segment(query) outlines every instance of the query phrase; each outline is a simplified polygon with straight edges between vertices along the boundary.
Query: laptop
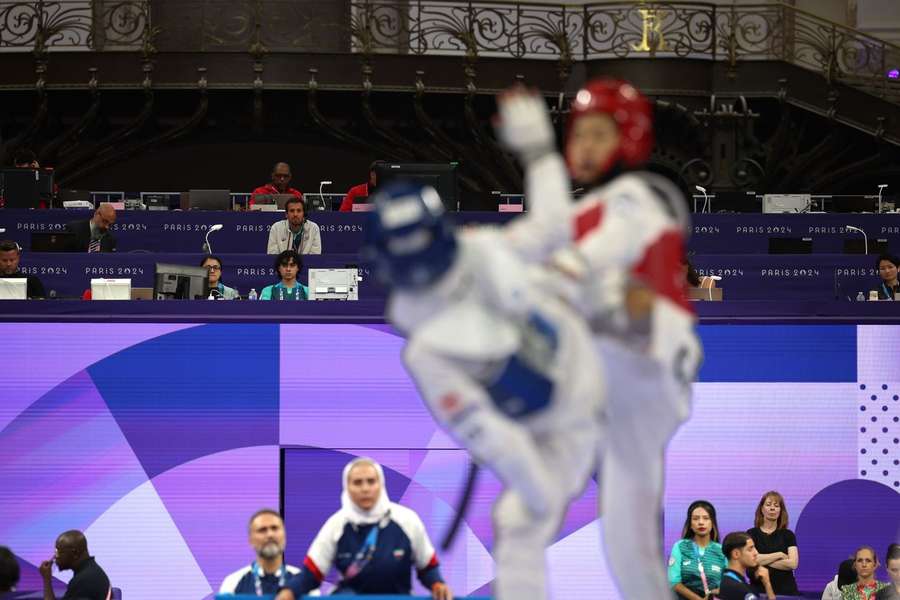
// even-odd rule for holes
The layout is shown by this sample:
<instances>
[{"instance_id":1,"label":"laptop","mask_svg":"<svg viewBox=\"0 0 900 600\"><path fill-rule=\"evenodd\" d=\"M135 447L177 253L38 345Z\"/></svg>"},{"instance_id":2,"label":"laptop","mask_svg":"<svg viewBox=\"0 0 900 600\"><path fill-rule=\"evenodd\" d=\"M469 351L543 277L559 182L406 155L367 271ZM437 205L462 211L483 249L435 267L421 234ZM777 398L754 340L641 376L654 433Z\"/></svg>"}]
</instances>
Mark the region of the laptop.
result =
<instances>
[{"instance_id":1,"label":"laptop","mask_svg":"<svg viewBox=\"0 0 900 600\"><path fill-rule=\"evenodd\" d=\"M139 287L131 288L131 300L153 300L153 288Z\"/></svg>"},{"instance_id":2,"label":"laptop","mask_svg":"<svg viewBox=\"0 0 900 600\"><path fill-rule=\"evenodd\" d=\"M31 234L31 251L36 252L69 252L74 251L75 245L75 234L69 232L62 231L48 233L36 232Z\"/></svg>"},{"instance_id":3,"label":"laptop","mask_svg":"<svg viewBox=\"0 0 900 600\"><path fill-rule=\"evenodd\" d=\"M95 278L91 280L91 296L92 300L131 300L131 279L127 278L119 279Z\"/></svg>"},{"instance_id":4,"label":"laptop","mask_svg":"<svg viewBox=\"0 0 900 600\"><path fill-rule=\"evenodd\" d=\"M288 200L295 198L294 194L262 194L254 197L254 203L252 207L253 210L268 211L283 211Z\"/></svg>"},{"instance_id":5,"label":"laptop","mask_svg":"<svg viewBox=\"0 0 900 600\"><path fill-rule=\"evenodd\" d=\"M27 278L23 277L19 278L8 278L4 277L0 279L0 300L23 300L27 299Z\"/></svg>"},{"instance_id":6,"label":"laptop","mask_svg":"<svg viewBox=\"0 0 900 600\"><path fill-rule=\"evenodd\" d=\"M221 210L219 211L231 210L232 204L230 190L211 190L193 189L188 192L189 199L187 208L194 210ZM181 199L184 200L184 194ZM182 208L184 208L182 201Z\"/></svg>"}]
</instances>

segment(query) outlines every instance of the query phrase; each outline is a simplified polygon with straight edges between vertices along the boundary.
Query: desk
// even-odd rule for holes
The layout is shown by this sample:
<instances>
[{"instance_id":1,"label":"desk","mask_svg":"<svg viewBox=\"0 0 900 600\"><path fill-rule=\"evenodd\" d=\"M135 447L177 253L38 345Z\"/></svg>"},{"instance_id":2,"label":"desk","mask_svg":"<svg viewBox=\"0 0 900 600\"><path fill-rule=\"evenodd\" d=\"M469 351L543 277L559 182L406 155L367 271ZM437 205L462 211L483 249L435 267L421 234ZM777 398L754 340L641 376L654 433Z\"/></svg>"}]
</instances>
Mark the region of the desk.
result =
<instances>
[{"instance_id":1,"label":"desk","mask_svg":"<svg viewBox=\"0 0 900 600\"><path fill-rule=\"evenodd\" d=\"M133 287L154 287L155 263L164 263L199 266L204 254L138 253L31 253L25 252L19 267L25 273L40 278L48 294L54 289L58 297L81 297L84 290L89 289L91 278L131 278ZM217 254L223 261L223 273L221 281L231 287L236 287L244 297L254 287L259 293L263 287L277 282L279 278L274 267L275 256L261 254ZM304 267L299 275L301 282L308 282L308 268L342 268L348 265L359 265L359 257L353 254L304 255ZM369 272L363 268L359 291L359 298L384 298L385 292Z\"/></svg>"},{"instance_id":2,"label":"desk","mask_svg":"<svg viewBox=\"0 0 900 600\"><path fill-rule=\"evenodd\" d=\"M0 322L139 322L182 323L222 322L277 323L347 323L370 324L384 323L384 298L355 301L315 301L299 302L175 300L165 301L97 301L63 300L0 301ZM692 302L701 324L761 323L900 324L900 305L889 302L845 302L826 300L785 302L767 301Z\"/></svg>"}]
</instances>

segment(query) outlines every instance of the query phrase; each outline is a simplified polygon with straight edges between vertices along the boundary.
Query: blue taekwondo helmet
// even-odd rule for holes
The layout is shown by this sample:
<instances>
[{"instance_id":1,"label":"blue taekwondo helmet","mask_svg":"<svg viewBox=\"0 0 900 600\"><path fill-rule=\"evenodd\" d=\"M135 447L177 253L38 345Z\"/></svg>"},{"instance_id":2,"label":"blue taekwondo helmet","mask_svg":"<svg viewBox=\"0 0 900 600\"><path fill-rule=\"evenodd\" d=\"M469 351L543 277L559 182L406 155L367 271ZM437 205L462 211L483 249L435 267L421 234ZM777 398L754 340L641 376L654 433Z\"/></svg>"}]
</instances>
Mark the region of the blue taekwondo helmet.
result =
<instances>
[{"instance_id":1,"label":"blue taekwondo helmet","mask_svg":"<svg viewBox=\"0 0 900 600\"><path fill-rule=\"evenodd\" d=\"M397 181L385 185L374 197L375 210L371 213L363 252L366 260L374 264L377 276L386 284L406 289L421 289L429 286L438 280L448 271L456 257L457 243L455 231L447 219L441 198L434 188L404 181Z\"/></svg>"}]
</instances>

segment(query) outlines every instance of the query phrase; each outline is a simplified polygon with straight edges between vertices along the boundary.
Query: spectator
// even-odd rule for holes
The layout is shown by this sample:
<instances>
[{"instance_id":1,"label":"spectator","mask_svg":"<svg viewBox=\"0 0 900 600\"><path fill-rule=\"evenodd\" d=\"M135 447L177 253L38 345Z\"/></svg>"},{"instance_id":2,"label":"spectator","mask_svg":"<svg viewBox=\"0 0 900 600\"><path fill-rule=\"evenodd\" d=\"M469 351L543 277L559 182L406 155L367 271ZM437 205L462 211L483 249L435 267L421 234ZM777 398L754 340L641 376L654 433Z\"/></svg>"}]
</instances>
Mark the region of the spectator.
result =
<instances>
[{"instance_id":1,"label":"spectator","mask_svg":"<svg viewBox=\"0 0 900 600\"><path fill-rule=\"evenodd\" d=\"M20 568L16 558L9 548L0 545L0 598L3 598L6 593L14 592L20 577Z\"/></svg>"},{"instance_id":2,"label":"spectator","mask_svg":"<svg viewBox=\"0 0 900 600\"><path fill-rule=\"evenodd\" d=\"M286 538L283 521L279 513L271 509L261 509L252 516L249 522L249 541L257 557L251 564L227 576L220 587L219 594L266 595L274 595L300 573L300 568L284 564L284 553L286 545Z\"/></svg>"},{"instance_id":3,"label":"spectator","mask_svg":"<svg viewBox=\"0 0 900 600\"><path fill-rule=\"evenodd\" d=\"M857 581L840 588L841 600L874 600L878 592L889 585L876 580L875 573L879 565L878 559L874 549L868 546L861 546L854 554L854 566L857 576Z\"/></svg>"},{"instance_id":4,"label":"spectator","mask_svg":"<svg viewBox=\"0 0 900 600\"><path fill-rule=\"evenodd\" d=\"M300 254L322 254L321 238L319 226L306 218L306 205L302 198L288 200L285 204L285 219L274 223L270 229L267 247L267 254L277 254L286 250L292 250Z\"/></svg>"},{"instance_id":5,"label":"spectator","mask_svg":"<svg viewBox=\"0 0 900 600\"><path fill-rule=\"evenodd\" d=\"M857 575L854 566L854 559L850 558L841 562L839 566L838 573L832 581L828 583L823 593L821 600L841 600L841 595L840 589L845 586L857 582Z\"/></svg>"},{"instance_id":6,"label":"spectator","mask_svg":"<svg viewBox=\"0 0 900 600\"><path fill-rule=\"evenodd\" d=\"M354 595L376 594L409 595L411 591L410 568L415 567L421 584L431 590L433 600L452 600L452 593L441 577L436 554L421 520L412 510L389 501L384 482L384 475L380 465L369 458L356 458L347 465L342 473L343 492L341 498L341 509L328 519L314 540L305 559L302 574L277 596L277 600L293 600L317 588L333 564L343 576L334 593Z\"/></svg>"},{"instance_id":7,"label":"spectator","mask_svg":"<svg viewBox=\"0 0 900 600\"><path fill-rule=\"evenodd\" d=\"M774 600L776 597L769 579L769 571L758 563L758 553L752 539L748 534L741 532L734 532L727 535L724 539L722 545L723 552L728 560L728 567L723 573L718 596L719 600L745 600L748 594L755 594L756 590L752 588L747 580L747 573L749 569L755 569L755 577L761 584L769 600Z\"/></svg>"},{"instance_id":8,"label":"spectator","mask_svg":"<svg viewBox=\"0 0 900 600\"><path fill-rule=\"evenodd\" d=\"M900 544L891 544L888 549L886 556L887 570L891 580L891 584L879 591L876 595L876 600L900 600Z\"/></svg>"},{"instance_id":9,"label":"spectator","mask_svg":"<svg viewBox=\"0 0 900 600\"><path fill-rule=\"evenodd\" d=\"M69 222L66 227L68 231L74 234L73 251L84 252L114 252L116 248L116 239L108 229L116 222L116 212L112 205L107 203L102 203L96 210L92 218L88 220Z\"/></svg>"},{"instance_id":10,"label":"spectator","mask_svg":"<svg viewBox=\"0 0 900 600\"><path fill-rule=\"evenodd\" d=\"M290 194L300 199L304 198L302 194L299 190L289 187L289 183L292 178L290 166L284 162L279 162L274 165L271 176L272 182L254 189L248 202L248 208L254 205L256 196L265 195Z\"/></svg>"},{"instance_id":11,"label":"spectator","mask_svg":"<svg viewBox=\"0 0 900 600\"><path fill-rule=\"evenodd\" d=\"M223 266L221 259L213 255L208 255L203 258L200 266L206 268L209 274L209 292L217 298L221 297L227 300L239 299L239 294L236 289L226 286L221 282L221 278Z\"/></svg>"},{"instance_id":12,"label":"spectator","mask_svg":"<svg viewBox=\"0 0 900 600\"><path fill-rule=\"evenodd\" d=\"M719 535L715 509L710 503L704 500L697 500L689 506L682 533L682 539L674 544L668 564L669 581L676 594L681 598L689 600L707 600L718 592L723 571L727 563L719 541Z\"/></svg>"},{"instance_id":13,"label":"spectator","mask_svg":"<svg viewBox=\"0 0 900 600\"><path fill-rule=\"evenodd\" d=\"M772 587L777 595L800 595L793 572L799 565L799 557L796 536L788 527L789 521L788 512L781 494L776 491L768 491L762 497L757 507L754 520L754 527L746 532L752 537L759 555L759 564L768 568Z\"/></svg>"},{"instance_id":14,"label":"spectator","mask_svg":"<svg viewBox=\"0 0 900 600\"><path fill-rule=\"evenodd\" d=\"M54 560L60 571L69 569L73 570L73 576L69 582L63 600L71 599L84 600L108 600L112 593L109 579L106 574L89 553L86 538L82 532L75 530L70 530L57 537L55 557L41 563L39 570L43 578L44 600L55 600L55 596L52 586L52 568Z\"/></svg>"},{"instance_id":15,"label":"spectator","mask_svg":"<svg viewBox=\"0 0 900 600\"><path fill-rule=\"evenodd\" d=\"M883 254L879 256L876 265L881 279L878 291L878 296L880 300L894 300L895 294L900 293L900 283L898 283L898 266L900 266L900 258L887 254Z\"/></svg>"},{"instance_id":16,"label":"spectator","mask_svg":"<svg viewBox=\"0 0 900 600\"><path fill-rule=\"evenodd\" d=\"M370 164L369 169L368 181L353 187L348 191L340 206L340 212L348 212L353 210L353 204L357 202L361 202L374 194L377 186L377 179L376 168L387 163L381 160L376 160Z\"/></svg>"},{"instance_id":17,"label":"spectator","mask_svg":"<svg viewBox=\"0 0 900 600\"><path fill-rule=\"evenodd\" d=\"M308 289L297 280L298 275L303 265L300 255L292 250L285 250L276 257L274 267L278 272L281 279L277 284L266 286L260 294L260 300L308 300Z\"/></svg>"},{"instance_id":18,"label":"spectator","mask_svg":"<svg viewBox=\"0 0 900 600\"><path fill-rule=\"evenodd\" d=\"M35 276L31 275L27 275L19 271L19 266L21 255L21 248L17 243L10 240L0 241L0 277L7 278L26 278L26 294L29 299L46 297L45 289L41 281Z\"/></svg>"}]
</instances>

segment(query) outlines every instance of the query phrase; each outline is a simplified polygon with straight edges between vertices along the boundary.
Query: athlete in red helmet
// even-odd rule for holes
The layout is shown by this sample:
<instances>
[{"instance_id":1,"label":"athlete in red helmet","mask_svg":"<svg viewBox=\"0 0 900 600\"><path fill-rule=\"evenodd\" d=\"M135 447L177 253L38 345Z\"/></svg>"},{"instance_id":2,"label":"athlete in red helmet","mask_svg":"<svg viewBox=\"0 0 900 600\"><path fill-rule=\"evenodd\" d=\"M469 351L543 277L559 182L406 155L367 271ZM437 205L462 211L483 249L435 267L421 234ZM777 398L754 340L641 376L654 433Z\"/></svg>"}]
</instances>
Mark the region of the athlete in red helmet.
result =
<instances>
[{"instance_id":1,"label":"athlete in red helmet","mask_svg":"<svg viewBox=\"0 0 900 600\"><path fill-rule=\"evenodd\" d=\"M566 276L553 289L563 289L591 325L607 382L606 408L598 457L604 537L607 557L624 598L638 600L672 597L661 551L663 541L660 523L664 482L664 453L669 440L689 414L691 385L703 354L695 332L695 316L685 296L685 280L680 266L688 226L687 205L677 187L664 178L641 170L648 160L653 147L652 105L628 82L596 79L579 90L571 106L564 147L565 161L557 153L544 99L519 87L499 97L498 136L518 155L526 170L526 200L533 215L507 230L524 256L533 261L549 261ZM587 191L578 203L571 202L569 176Z\"/></svg>"}]
</instances>

